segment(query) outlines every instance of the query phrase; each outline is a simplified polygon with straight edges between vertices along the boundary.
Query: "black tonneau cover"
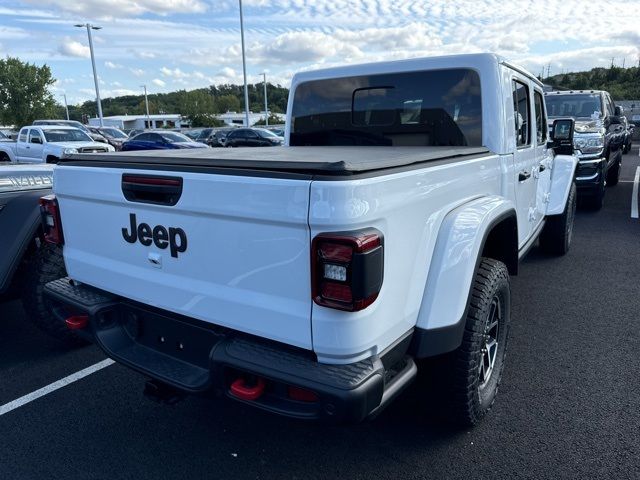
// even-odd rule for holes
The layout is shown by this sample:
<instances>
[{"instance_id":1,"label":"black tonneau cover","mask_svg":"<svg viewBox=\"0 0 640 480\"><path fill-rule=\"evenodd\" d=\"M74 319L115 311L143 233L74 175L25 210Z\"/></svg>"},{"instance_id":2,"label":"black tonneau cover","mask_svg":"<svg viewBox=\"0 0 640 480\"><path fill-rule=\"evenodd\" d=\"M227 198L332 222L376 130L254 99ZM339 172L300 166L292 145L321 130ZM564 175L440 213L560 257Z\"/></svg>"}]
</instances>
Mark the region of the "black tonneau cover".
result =
<instances>
[{"instance_id":1,"label":"black tonneau cover","mask_svg":"<svg viewBox=\"0 0 640 480\"><path fill-rule=\"evenodd\" d=\"M290 172L333 175L350 175L383 169L408 166L431 161L456 159L462 157L485 155L491 152L486 147L386 147L382 146L314 147L301 146L299 147L265 147L226 149L211 148L171 150L157 150L88 154L77 154L60 161L61 164L70 163L88 165L87 161L98 162L103 166L132 165L140 166L147 165L207 167Z\"/></svg>"}]
</instances>

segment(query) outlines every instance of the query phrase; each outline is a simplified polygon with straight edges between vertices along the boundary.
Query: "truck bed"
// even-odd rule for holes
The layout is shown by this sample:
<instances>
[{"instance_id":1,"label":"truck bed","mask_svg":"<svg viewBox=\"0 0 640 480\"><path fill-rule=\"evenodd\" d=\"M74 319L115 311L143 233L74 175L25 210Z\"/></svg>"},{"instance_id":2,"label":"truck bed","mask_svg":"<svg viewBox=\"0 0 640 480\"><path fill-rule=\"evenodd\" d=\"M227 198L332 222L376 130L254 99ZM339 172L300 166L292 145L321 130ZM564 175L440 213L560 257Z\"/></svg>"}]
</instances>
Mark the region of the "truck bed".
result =
<instances>
[{"instance_id":1,"label":"truck bed","mask_svg":"<svg viewBox=\"0 0 640 480\"><path fill-rule=\"evenodd\" d=\"M109 167L151 166L174 167L211 167L223 169L239 169L299 173L314 175L351 175L384 169L410 166L433 161L442 162L467 157L481 156L490 153L489 149L482 147L383 147L377 146L367 147L359 146L337 147L308 147L274 147L167 150L160 151L154 150L110 153L106 154L79 154L60 161L61 164Z\"/></svg>"}]
</instances>

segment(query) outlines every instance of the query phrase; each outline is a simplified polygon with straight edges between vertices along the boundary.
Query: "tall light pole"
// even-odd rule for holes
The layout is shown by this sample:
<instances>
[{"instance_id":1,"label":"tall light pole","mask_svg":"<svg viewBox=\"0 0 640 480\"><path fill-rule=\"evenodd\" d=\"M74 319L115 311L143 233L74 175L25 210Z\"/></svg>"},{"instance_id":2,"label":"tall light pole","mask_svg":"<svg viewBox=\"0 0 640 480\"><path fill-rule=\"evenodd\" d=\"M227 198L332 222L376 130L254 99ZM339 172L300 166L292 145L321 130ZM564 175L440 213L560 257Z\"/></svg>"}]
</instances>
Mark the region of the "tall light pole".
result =
<instances>
[{"instance_id":1,"label":"tall light pole","mask_svg":"<svg viewBox=\"0 0 640 480\"><path fill-rule=\"evenodd\" d=\"M65 104L66 116L67 122L70 118L69 117L69 113L67 101L66 93L63 94Z\"/></svg>"},{"instance_id":2,"label":"tall light pole","mask_svg":"<svg viewBox=\"0 0 640 480\"><path fill-rule=\"evenodd\" d=\"M268 115L267 94L266 73L267 72L262 72L263 77L264 93L264 98L265 118L265 126L268 126Z\"/></svg>"},{"instance_id":3,"label":"tall light pole","mask_svg":"<svg viewBox=\"0 0 640 480\"><path fill-rule=\"evenodd\" d=\"M245 126L249 128L249 108L248 91L246 71L245 49L244 34L243 19L242 0L239 0L240 22L241 34L242 56L243 71L244 81L244 89L245 111Z\"/></svg>"},{"instance_id":4,"label":"tall light pole","mask_svg":"<svg viewBox=\"0 0 640 480\"><path fill-rule=\"evenodd\" d=\"M96 69L94 53L91 30L100 30L102 27L92 25L92 24L87 23L85 24L76 24L75 27L81 28L86 27L87 31L91 57L95 87L97 104L100 126L104 126L101 102L99 91L99 84Z\"/></svg>"},{"instance_id":5,"label":"tall light pole","mask_svg":"<svg viewBox=\"0 0 640 480\"><path fill-rule=\"evenodd\" d=\"M150 122L149 107L147 93L147 89L146 84L140 86L144 88L145 102L146 110L147 124L147 128L150 128Z\"/></svg>"}]
</instances>

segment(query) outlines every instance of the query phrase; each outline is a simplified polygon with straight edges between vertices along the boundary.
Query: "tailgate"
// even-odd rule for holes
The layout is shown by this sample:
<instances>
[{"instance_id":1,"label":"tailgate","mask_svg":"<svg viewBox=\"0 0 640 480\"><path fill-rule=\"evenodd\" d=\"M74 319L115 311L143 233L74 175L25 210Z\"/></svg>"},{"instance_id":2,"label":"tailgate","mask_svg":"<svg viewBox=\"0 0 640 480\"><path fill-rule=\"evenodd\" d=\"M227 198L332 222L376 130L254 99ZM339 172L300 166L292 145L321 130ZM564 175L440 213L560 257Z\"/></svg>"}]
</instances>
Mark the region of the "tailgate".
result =
<instances>
[{"instance_id":1,"label":"tailgate","mask_svg":"<svg viewBox=\"0 0 640 480\"><path fill-rule=\"evenodd\" d=\"M72 166L59 165L55 170L54 190L59 202L63 226L65 262L70 278L140 302L218 325L257 335L311 350L310 235L308 226L309 180L285 179L203 173ZM180 183L181 193L175 193Z\"/></svg>"}]
</instances>

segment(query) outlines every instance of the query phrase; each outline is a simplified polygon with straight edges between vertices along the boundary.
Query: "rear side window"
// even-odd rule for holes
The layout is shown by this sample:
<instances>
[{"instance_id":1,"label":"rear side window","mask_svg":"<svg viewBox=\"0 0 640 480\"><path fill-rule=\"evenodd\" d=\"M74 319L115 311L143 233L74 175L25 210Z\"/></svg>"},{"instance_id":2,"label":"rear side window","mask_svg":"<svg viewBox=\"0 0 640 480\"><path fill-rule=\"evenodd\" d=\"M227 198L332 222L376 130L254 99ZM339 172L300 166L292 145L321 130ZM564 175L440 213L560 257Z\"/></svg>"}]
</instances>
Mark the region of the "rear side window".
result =
<instances>
[{"instance_id":1,"label":"rear side window","mask_svg":"<svg viewBox=\"0 0 640 480\"><path fill-rule=\"evenodd\" d=\"M531 144L531 131L529 105L529 90L526 85L518 81L514 80L512 84L513 88L514 115L515 123L516 147L523 147Z\"/></svg>"},{"instance_id":2,"label":"rear side window","mask_svg":"<svg viewBox=\"0 0 640 480\"><path fill-rule=\"evenodd\" d=\"M27 142L27 135L28 129L25 128L20 131L19 137L19 141L22 142Z\"/></svg>"},{"instance_id":3,"label":"rear side window","mask_svg":"<svg viewBox=\"0 0 640 480\"><path fill-rule=\"evenodd\" d=\"M476 71L469 69L448 69L384 74L308 81L297 86L293 103L290 145L315 145L438 146L482 146L482 111L480 78Z\"/></svg>"},{"instance_id":4,"label":"rear side window","mask_svg":"<svg viewBox=\"0 0 640 480\"><path fill-rule=\"evenodd\" d=\"M537 91L534 91L535 114L536 122L536 127L537 143L538 145L546 143L547 139L547 121L543 98L541 93Z\"/></svg>"}]
</instances>

